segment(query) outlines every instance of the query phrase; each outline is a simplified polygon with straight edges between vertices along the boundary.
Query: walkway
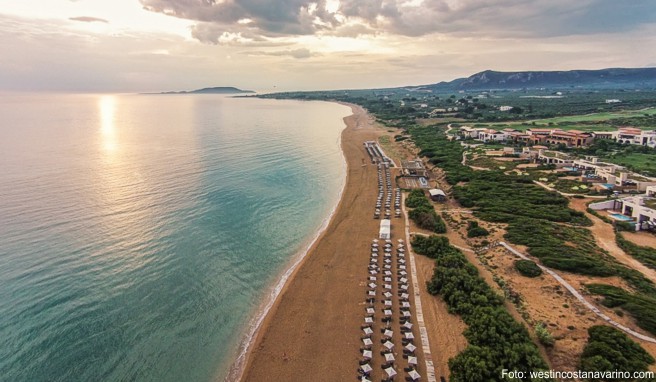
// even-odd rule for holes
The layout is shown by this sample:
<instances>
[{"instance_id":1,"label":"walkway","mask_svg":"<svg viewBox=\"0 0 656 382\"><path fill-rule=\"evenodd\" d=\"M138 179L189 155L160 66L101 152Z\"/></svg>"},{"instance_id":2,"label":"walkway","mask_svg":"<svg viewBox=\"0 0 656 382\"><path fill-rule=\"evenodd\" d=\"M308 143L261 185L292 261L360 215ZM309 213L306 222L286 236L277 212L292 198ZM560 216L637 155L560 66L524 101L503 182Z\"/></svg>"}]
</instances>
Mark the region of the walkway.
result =
<instances>
[{"instance_id":1,"label":"walkway","mask_svg":"<svg viewBox=\"0 0 656 382\"><path fill-rule=\"evenodd\" d=\"M543 271L549 274L568 290L571 294L594 313L610 324L623 331L635 337L647 342L656 343L656 339L639 333L613 320L588 301L570 284L555 272L548 268L539 264L537 264ZM523 254L504 242L499 242L500 245L506 248L506 249L520 258L526 260L531 260L529 257Z\"/></svg>"}]
</instances>

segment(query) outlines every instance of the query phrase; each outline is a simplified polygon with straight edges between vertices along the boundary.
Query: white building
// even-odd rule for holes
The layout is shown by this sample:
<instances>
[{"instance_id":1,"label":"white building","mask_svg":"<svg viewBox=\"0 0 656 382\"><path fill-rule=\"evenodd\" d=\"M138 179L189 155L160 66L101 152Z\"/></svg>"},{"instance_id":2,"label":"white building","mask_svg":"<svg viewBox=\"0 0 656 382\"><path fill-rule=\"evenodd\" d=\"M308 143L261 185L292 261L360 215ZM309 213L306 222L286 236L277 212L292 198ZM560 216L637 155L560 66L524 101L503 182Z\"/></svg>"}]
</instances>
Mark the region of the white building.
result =
<instances>
[{"instance_id":1,"label":"white building","mask_svg":"<svg viewBox=\"0 0 656 382\"><path fill-rule=\"evenodd\" d=\"M512 110L514 108L511 106L500 106L498 110L503 112Z\"/></svg>"}]
</instances>

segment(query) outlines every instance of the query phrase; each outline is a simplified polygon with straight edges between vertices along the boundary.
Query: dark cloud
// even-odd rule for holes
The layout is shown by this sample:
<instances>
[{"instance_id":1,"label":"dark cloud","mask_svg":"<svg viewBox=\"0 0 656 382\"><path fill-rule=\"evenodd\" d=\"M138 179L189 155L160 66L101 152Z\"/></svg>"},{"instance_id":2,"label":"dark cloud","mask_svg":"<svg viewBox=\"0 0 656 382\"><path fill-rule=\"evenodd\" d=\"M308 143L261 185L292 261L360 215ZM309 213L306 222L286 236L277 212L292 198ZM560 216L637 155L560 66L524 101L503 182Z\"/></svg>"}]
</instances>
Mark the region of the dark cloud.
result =
<instances>
[{"instance_id":1,"label":"dark cloud","mask_svg":"<svg viewBox=\"0 0 656 382\"><path fill-rule=\"evenodd\" d=\"M81 22L96 22L107 23L109 22L105 19L95 17L85 16L81 16L77 17L70 17L69 20Z\"/></svg>"},{"instance_id":2,"label":"dark cloud","mask_svg":"<svg viewBox=\"0 0 656 382\"><path fill-rule=\"evenodd\" d=\"M272 37L320 34L342 36L356 36L364 34L386 33L410 36L418 36L435 33L496 37L539 37L621 32L634 29L641 25L656 22L656 3L652 0L634 0L625 2L613 0L428 0L409 3L405 0L341 0L338 11L334 14L326 10L326 0L144 0L140 0L145 9L177 17L215 25L211 36L207 36L208 27L195 27L195 36L201 41L216 42L217 31L235 33Z\"/></svg>"}]
</instances>

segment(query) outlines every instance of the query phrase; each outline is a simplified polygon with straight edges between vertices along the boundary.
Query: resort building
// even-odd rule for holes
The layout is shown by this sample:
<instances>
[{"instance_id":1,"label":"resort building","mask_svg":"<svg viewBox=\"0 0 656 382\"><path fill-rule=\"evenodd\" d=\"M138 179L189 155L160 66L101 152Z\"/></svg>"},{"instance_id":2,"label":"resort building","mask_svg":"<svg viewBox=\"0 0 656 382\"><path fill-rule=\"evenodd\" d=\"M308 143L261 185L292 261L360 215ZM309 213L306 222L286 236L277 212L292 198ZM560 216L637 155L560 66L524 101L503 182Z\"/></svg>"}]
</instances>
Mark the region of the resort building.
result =
<instances>
[{"instance_id":1,"label":"resort building","mask_svg":"<svg viewBox=\"0 0 656 382\"><path fill-rule=\"evenodd\" d=\"M537 159L544 164L553 164L559 167L567 166L573 164L574 160L573 158L566 154L556 151L546 150L543 149L539 150Z\"/></svg>"},{"instance_id":2,"label":"resort building","mask_svg":"<svg viewBox=\"0 0 656 382\"><path fill-rule=\"evenodd\" d=\"M586 174L586 178L590 180L597 178L602 187L609 190L634 190L640 192L645 192L651 186L656 186L656 179L629 172L625 167L618 165L599 161L598 157L590 156L586 156L585 159L578 159L573 161L573 167L583 170Z\"/></svg>"},{"instance_id":3,"label":"resort building","mask_svg":"<svg viewBox=\"0 0 656 382\"><path fill-rule=\"evenodd\" d=\"M550 134L546 138L546 143L551 144L560 144L564 145L568 147L581 147L586 146L592 143L594 139L593 134L576 130L562 131L564 130L555 129L557 130L552 130Z\"/></svg>"},{"instance_id":4,"label":"resort building","mask_svg":"<svg viewBox=\"0 0 656 382\"><path fill-rule=\"evenodd\" d=\"M656 197L637 195L627 197L590 204L589 207L595 210L609 210L616 213L610 213L609 217L617 221L622 221L634 223L637 231L645 230L646 231L652 231L656 230ZM656 190L653 190L652 196L656 192Z\"/></svg>"},{"instance_id":5,"label":"resort building","mask_svg":"<svg viewBox=\"0 0 656 382\"><path fill-rule=\"evenodd\" d=\"M620 143L639 145L652 147L656 147L656 131L648 131L630 127L618 128L616 141Z\"/></svg>"},{"instance_id":6,"label":"resort building","mask_svg":"<svg viewBox=\"0 0 656 382\"><path fill-rule=\"evenodd\" d=\"M501 142L505 141L507 137L506 133L492 129L484 129L483 131L479 132L478 139L484 142Z\"/></svg>"}]
</instances>

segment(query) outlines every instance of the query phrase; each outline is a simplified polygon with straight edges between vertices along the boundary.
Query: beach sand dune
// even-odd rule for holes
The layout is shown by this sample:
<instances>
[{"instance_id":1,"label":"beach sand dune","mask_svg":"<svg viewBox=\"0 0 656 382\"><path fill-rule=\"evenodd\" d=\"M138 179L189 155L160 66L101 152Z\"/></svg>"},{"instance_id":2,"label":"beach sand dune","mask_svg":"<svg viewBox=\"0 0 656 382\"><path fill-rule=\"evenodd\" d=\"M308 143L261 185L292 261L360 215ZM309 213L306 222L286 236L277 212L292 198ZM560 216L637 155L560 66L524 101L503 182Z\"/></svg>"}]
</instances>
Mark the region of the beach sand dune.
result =
<instances>
[{"instance_id":1,"label":"beach sand dune","mask_svg":"<svg viewBox=\"0 0 656 382\"><path fill-rule=\"evenodd\" d=\"M363 141L376 139L381 133L381 129L375 129L370 118L362 108L351 105L354 114L344 119L348 127L342 133L342 146L348 166L346 185L339 205L325 232L310 251L286 286L264 321L248 357L242 381L254 382L271 381L346 381L355 380L360 348L360 327L364 314L365 287L361 286L365 281L370 242L378 233L379 221L371 218L376 197L377 171L375 166L371 165L363 146Z\"/></svg>"}]
</instances>

